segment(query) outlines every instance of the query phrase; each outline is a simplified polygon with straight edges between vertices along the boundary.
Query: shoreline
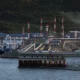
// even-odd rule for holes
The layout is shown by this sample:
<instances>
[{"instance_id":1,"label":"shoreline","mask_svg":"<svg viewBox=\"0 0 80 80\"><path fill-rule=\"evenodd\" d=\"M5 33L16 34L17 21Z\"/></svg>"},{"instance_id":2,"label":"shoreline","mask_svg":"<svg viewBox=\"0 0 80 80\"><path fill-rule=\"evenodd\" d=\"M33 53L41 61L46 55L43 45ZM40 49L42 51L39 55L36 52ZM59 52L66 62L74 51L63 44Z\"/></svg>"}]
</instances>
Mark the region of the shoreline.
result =
<instances>
[{"instance_id":1,"label":"shoreline","mask_svg":"<svg viewBox=\"0 0 80 80\"><path fill-rule=\"evenodd\" d=\"M37 67L28 67L30 66L26 67L19 67L18 65L18 68L29 68L33 69L35 68L38 69L36 68L43 69L50 69L63 70L69 70L76 71L80 71L80 66L76 66L78 67L74 66L74 64L70 65L70 63L65 66L67 67L41 67L43 66ZM7 52L0 55L0 58L5 59L18 59L18 56L19 52L15 51L11 51L13 52ZM78 65L79 65L79 64L78 63Z\"/></svg>"},{"instance_id":2,"label":"shoreline","mask_svg":"<svg viewBox=\"0 0 80 80\"><path fill-rule=\"evenodd\" d=\"M28 67L30 66L26 67L24 66L20 67L18 66L19 69L27 68L26 69L28 68L33 69L37 68L35 69L49 69L62 70L69 70L76 71L80 71L80 67L75 67L72 65L68 65L70 64L66 65L66 67L41 67L43 66L38 67L34 66L36 67ZM18 59L18 57L0 57L2 59Z\"/></svg>"}]
</instances>

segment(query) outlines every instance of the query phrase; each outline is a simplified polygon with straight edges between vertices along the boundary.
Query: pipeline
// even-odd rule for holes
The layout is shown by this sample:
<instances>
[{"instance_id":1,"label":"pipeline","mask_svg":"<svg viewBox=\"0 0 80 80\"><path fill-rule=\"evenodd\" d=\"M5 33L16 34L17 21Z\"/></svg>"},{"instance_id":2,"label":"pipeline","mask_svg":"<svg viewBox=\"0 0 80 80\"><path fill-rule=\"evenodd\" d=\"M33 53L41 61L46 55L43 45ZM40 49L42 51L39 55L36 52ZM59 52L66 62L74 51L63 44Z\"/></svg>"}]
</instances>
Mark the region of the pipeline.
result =
<instances>
[{"instance_id":1,"label":"pipeline","mask_svg":"<svg viewBox=\"0 0 80 80\"><path fill-rule=\"evenodd\" d=\"M23 53L26 52L34 46L34 50L35 48L35 43L33 44L31 44L27 47L29 48L26 48L19 53Z\"/></svg>"}]
</instances>

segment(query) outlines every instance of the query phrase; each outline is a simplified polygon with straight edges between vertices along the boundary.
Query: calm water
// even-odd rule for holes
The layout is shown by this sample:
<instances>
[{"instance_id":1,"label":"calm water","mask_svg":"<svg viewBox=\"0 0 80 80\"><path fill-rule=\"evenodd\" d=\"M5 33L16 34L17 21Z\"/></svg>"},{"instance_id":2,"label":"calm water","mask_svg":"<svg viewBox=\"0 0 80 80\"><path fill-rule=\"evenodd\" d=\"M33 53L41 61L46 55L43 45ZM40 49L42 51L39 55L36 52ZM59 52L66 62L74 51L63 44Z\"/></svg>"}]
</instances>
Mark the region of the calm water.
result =
<instances>
[{"instance_id":1,"label":"calm water","mask_svg":"<svg viewBox=\"0 0 80 80\"><path fill-rule=\"evenodd\" d=\"M30 68L22 69L23 68L19 69L18 66L18 60L16 59L0 59L0 80L80 80L80 71L76 71L66 70L62 70L48 69L28 69ZM77 67L79 67L80 63L80 59L78 57L76 61L76 58L72 59L68 59L67 62L69 65L69 66L73 66L73 64L76 63L74 66Z\"/></svg>"}]
</instances>

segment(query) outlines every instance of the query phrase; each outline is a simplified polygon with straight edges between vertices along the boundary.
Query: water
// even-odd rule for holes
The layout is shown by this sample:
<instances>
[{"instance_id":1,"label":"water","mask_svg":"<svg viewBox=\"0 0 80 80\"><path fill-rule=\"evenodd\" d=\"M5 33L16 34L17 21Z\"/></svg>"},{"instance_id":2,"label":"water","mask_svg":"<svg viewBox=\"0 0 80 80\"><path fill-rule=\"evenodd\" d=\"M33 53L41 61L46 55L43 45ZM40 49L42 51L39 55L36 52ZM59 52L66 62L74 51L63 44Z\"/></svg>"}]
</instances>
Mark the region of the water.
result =
<instances>
[{"instance_id":1,"label":"water","mask_svg":"<svg viewBox=\"0 0 80 80\"><path fill-rule=\"evenodd\" d=\"M23 69L25 68L18 68L18 60L16 59L0 59L0 80L80 80L80 71L65 70L61 70L51 69L42 69L36 68L38 69L34 68L36 69L28 68ZM74 65L74 67L76 67L77 66L78 68L80 64L80 60L78 57L76 61L76 58L72 59L68 59L67 62L69 65L69 66L73 66ZM75 65L73 64L75 63L77 63Z\"/></svg>"}]
</instances>

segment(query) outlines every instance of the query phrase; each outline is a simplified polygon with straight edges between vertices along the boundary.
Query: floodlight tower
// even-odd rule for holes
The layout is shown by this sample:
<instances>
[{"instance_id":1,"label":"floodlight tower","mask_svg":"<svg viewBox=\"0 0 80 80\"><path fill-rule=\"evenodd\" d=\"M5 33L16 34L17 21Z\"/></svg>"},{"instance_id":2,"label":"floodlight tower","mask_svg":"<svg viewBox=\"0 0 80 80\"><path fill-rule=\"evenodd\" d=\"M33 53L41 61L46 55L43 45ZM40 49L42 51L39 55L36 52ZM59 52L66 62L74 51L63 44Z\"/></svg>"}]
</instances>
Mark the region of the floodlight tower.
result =
<instances>
[{"instance_id":1,"label":"floodlight tower","mask_svg":"<svg viewBox=\"0 0 80 80\"><path fill-rule=\"evenodd\" d=\"M48 31L49 25L47 23L46 28L46 35L48 38Z\"/></svg>"},{"instance_id":2,"label":"floodlight tower","mask_svg":"<svg viewBox=\"0 0 80 80\"><path fill-rule=\"evenodd\" d=\"M42 36L42 17L40 20L40 36Z\"/></svg>"},{"instance_id":3,"label":"floodlight tower","mask_svg":"<svg viewBox=\"0 0 80 80\"><path fill-rule=\"evenodd\" d=\"M64 17L62 17L62 30L61 35L63 39L64 37Z\"/></svg>"},{"instance_id":4,"label":"floodlight tower","mask_svg":"<svg viewBox=\"0 0 80 80\"><path fill-rule=\"evenodd\" d=\"M28 38L30 38L30 23L28 21Z\"/></svg>"},{"instance_id":5,"label":"floodlight tower","mask_svg":"<svg viewBox=\"0 0 80 80\"><path fill-rule=\"evenodd\" d=\"M54 37L56 37L56 17L54 17Z\"/></svg>"}]
</instances>

